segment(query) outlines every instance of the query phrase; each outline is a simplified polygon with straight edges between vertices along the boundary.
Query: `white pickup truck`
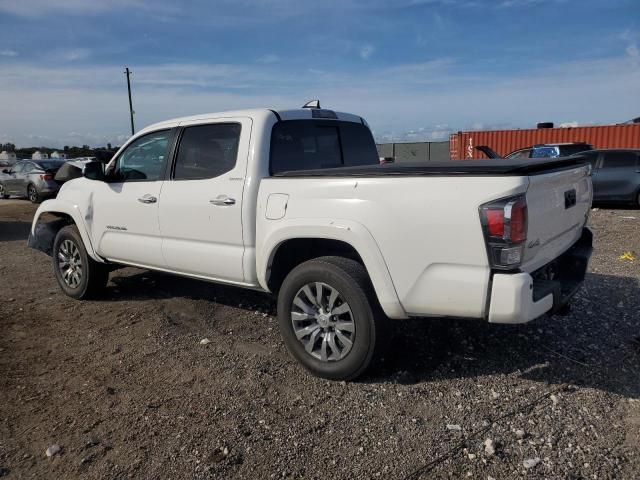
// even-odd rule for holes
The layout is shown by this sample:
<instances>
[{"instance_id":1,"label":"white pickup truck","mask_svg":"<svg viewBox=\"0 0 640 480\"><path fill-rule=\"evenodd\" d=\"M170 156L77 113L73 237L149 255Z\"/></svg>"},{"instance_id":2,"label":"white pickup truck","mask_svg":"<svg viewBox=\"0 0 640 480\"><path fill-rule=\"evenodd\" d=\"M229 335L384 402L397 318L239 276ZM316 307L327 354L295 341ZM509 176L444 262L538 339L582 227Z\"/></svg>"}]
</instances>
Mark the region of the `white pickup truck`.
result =
<instances>
[{"instance_id":1,"label":"white pickup truck","mask_svg":"<svg viewBox=\"0 0 640 480\"><path fill-rule=\"evenodd\" d=\"M109 271L125 264L278 294L278 319L285 344L293 356L314 374L333 379L355 379L381 351L390 319L433 316L466 317L497 323L521 323L563 308L583 281L592 248L592 236L586 225L592 199L590 167L579 158L468 161L380 166L374 141L366 122L359 116L314 107L282 111L262 109L206 114L166 121L145 128L127 142L104 169L98 162L85 165L84 176L64 183L56 199L44 201L35 216L28 244L51 255L56 279L65 293L80 300L97 294L107 283Z\"/></svg>"}]
</instances>

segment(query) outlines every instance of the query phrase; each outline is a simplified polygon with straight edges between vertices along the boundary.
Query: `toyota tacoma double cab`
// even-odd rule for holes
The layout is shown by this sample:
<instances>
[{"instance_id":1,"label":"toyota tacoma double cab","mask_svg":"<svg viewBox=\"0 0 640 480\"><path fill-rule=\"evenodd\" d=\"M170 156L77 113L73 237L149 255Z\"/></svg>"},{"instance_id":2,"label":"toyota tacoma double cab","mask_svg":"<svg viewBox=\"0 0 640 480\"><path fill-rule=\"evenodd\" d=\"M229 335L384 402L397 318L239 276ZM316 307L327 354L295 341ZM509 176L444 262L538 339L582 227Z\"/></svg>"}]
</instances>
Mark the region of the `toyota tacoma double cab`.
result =
<instances>
[{"instance_id":1,"label":"toyota tacoma double cab","mask_svg":"<svg viewBox=\"0 0 640 480\"><path fill-rule=\"evenodd\" d=\"M151 125L131 138L106 166L96 162L85 164L82 176L64 183L56 199L45 201L35 213L28 244L52 256L54 275L65 294L80 300L96 296L107 283L109 272L119 266L133 266L277 294L278 321L285 345L293 356L312 373L330 379L352 379L362 374L383 349L391 320L412 317L466 317L494 323L522 323L562 309L583 282L592 247L592 236L586 225L592 199L590 168L580 157L547 159L460 161L381 165L369 126L360 116L323 109L317 104L290 110L259 109L197 115Z\"/></svg>"}]
</instances>

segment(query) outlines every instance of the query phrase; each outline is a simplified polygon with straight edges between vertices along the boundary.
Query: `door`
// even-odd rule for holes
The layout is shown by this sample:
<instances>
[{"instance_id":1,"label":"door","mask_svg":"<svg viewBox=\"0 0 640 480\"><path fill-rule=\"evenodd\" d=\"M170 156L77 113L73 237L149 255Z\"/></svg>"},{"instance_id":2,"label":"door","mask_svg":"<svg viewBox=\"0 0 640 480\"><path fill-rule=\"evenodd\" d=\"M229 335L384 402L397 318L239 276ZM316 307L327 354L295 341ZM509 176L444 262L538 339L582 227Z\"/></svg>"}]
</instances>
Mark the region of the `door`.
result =
<instances>
[{"instance_id":1,"label":"door","mask_svg":"<svg viewBox=\"0 0 640 480\"><path fill-rule=\"evenodd\" d=\"M599 199L612 201L623 200L632 200L637 189L637 184L634 179L637 162L637 157L635 153L630 151L611 151L604 152L601 167L597 171L594 181L594 190L597 194Z\"/></svg>"},{"instance_id":2,"label":"door","mask_svg":"<svg viewBox=\"0 0 640 480\"><path fill-rule=\"evenodd\" d=\"M17 162L11 169L9 175L7 173L4 181L5 189L8 193L15 195L26 196L26 183L22 189L22 186L24 182L25 174L27 167L30 162L23 161L21 162Z\"/></svg>"},{"instance_id":3,"label":"door","mask_svg":"<svg viewBox=\"0 0 640 480\"><path fill-rule=\"evenodd\" d=\"M17 170L22 168L23 162L17 162L16 164L6 169L8 172L3 175L3 183L6 194L15 194L16 174Z\"/></svg>"},{"instance_id":4,"label":"door","mask_svg":"<svg viewBox=\"0 0 640 480\"><path fill-rule=\"evenodd\" d=\"M139 137L128 145L118 157L107 175L107 182L98 182L93 192L93 204L91 235L98 254L110 260L144 266L163 268L166 266L162 256L160 234L158 220L158 203L167 161L173 138L173 130L162 130Z\"/></svg>"},{"instance_id":5,"label":"door","mask_svg":"<svg viewBox=\"0 0 640 480\"><path fill-rule=\"evenodd\" d=\"M168 266L171 270L229 282L244 283L242 260L244 252L242 221L242 205L251 127L251 120L246 118L225 118L215 123L201 124L183 124L173 166L168 179L164 183L160 197L160 229L163 237L162 250Z\"/></svg>"},{"instance_id":6,"label":"door","mask_svg":"<svg viewBox=\"0 0 640 480\"><path fill-rule=\"evenodd\" d=\"M31 162L24 162L21 171L16 172L15 184L17 193L21 195L28 195L27 188L30 180L29 173L35 169L36 165Z\"/></svg>"}]
</instances>

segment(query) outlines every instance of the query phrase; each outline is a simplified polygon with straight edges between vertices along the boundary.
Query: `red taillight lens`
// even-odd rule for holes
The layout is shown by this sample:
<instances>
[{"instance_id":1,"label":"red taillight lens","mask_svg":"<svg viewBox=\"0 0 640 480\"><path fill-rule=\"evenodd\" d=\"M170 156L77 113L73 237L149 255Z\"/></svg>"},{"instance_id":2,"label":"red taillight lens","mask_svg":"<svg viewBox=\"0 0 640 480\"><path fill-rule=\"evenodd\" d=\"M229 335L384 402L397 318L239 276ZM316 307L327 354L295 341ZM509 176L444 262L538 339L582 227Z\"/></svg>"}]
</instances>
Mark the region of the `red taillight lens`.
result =
<instances>
[{"instance_id":1,"label":"red taillight lens","mask_svg":"<svg viewBox=\"0 0 640 480\"><path fill-rule=\"evenodd\" d=\"M497 237L502 238L504 235L504 211L501 207L500 209L489 209L485 210L486 219L487 227L488 232L491 237Z\"/></svg>"},{"instance_id":2,"label":"red taillight lens","mask_svg":"<svg viewBox=\"0 0 640 480\"><path fill-rule=\"evenodd\" d=\"M41 174L40 177L43 180L48 181L53 179L55 177L51 174Z\"/></svg>"},{"instance_id":3,"label":"red taillight lens","mask_svg":"<svg viewBox=\"0 0 640 480\"><path fill-rule=\"evenodd\" d=\"M510 226L510 234L508 240L514 243L522 242L526 240L526 204L524 200L520 199L511 205Z\"/></svg>"}]
</instances>

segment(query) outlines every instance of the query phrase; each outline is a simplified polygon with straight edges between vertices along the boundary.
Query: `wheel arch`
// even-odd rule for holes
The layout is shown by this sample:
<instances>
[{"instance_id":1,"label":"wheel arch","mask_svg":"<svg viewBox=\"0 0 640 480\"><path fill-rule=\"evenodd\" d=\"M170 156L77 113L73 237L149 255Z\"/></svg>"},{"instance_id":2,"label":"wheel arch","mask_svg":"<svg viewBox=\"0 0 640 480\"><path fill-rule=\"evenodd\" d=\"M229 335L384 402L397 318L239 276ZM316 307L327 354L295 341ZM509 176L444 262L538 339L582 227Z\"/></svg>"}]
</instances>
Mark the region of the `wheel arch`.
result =
<instances>
[{"instance_id":1,"label":"wheel arch","mask_svg":"<svg viewBox=\"0 0 640 480\"><path fill-rule=\"evenodd\" d=\"M72 224L76 226L79 232L88 255L97 262L104 263L104 260L97 255L94 249L85 223L77 206L57 199L54 199L46 201L39 206L34 216L28 240L28 246L35 249L42 251L48 255L52 254L54 240L59 230L65 226Z\"/></svg>"},{"instance_id":2,"label":"wheel arch","mask_svg":"<svg viewBox=\"0 0 640 480\"><path fill-rule=\"evenodd\" d=\"M408 318L398 298L396 290L386 264L377 244L371 234L363 225L345 221L331 221L318 225L318 219L313 219L308 225L303 219L297 219L286 225L282 225L267 234L263 242L257 241L263 246L257 257L257 276L260 284L265 290L276 293L288 273L296 266L305 261L327 255L342 256L356 260L364 266L370 279L379 302L386 315L391 318Z\"/></svg>"}]
</instances>

